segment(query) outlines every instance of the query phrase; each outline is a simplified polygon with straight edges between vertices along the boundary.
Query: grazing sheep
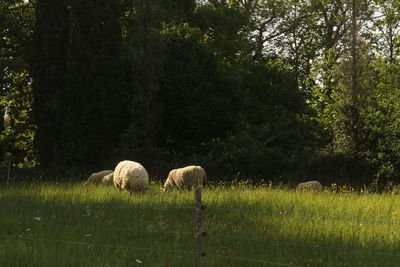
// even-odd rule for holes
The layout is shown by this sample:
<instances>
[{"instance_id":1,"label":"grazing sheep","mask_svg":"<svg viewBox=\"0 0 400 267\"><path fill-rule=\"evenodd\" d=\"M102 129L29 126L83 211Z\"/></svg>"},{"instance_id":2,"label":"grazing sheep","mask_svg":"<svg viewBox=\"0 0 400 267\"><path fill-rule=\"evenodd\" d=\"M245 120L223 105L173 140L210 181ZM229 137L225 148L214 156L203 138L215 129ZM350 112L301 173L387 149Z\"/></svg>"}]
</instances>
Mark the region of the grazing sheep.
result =
<instances>
[{"instance_id":1,"label":"grazing sheep","mask_svg":"<svg viewBox=\"0 0 400 267\"><path fill-rule=\"evenodd\" d=\"M102 181L103 185L104 184L110 185L114 183L113 182L114 172L113 172L109 174L108 174L105 176L104 177Z\"/></svg>"},{"instance_id":2,"label":"grazing sheep","mask_svg":"<svg viewBox=\"0 0 400 267\"><path fill-rule=\"evenodd\" d=\"M97 185L102 183L103 182L103 178L107 175L113 172L112 170L104 170L99 172L93 173L92 173L84 184L86 185L89 184L93 184Z\"/></svg>"},{"instance_id":3,"label":"grazing sheep","mask_svg":"<svg viewBox=\"0 0 400 267\"><path fill-rule=\"evenodd\" d=\"M297 187L297 189L305 190L318 191L322 191L323 188L322 187L321 183L317 181L306 181L308 182L300 183Z\"/></svg>"},{"instance_id":4,"label":"grazing sheep","mask_svg":"<svg viewBox=\"0 0 400 267\"><path fill-rule=\"evenodd\" d=\"M119 163L118 164L115 169L114 174L113 182L115 187L129 191L131 195L134 191L142 191L148 188L149 180L148 174L145 168L140 164L136 162L126 160Z\"/></svg>"},{"instance_id":5,"label":"grazing sheep","mask_svg":"<svg viewBox=\"0 0 400 267\"><path fill-rule=\"evenodd\" d=\"M187 167L176 169L171 170L161 190L165 190L175 186L179 189L181 189L194 187L201 186L205 187L207 176L205 171L202 167L198 166L187 166Z\"/></svg>"}]
</instances>

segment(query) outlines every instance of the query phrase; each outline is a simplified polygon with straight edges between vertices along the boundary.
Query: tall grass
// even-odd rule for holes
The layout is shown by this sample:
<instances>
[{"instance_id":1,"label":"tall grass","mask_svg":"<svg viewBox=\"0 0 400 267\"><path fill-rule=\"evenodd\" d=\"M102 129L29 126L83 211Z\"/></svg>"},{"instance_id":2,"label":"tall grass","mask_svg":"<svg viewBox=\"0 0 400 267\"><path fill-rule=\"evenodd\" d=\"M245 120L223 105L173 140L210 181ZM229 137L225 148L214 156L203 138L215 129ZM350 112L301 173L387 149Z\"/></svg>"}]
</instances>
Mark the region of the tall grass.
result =
<instances>
[{"instance_id":1,"label":"tall grass","mask_svg":"<svg viewBox=\"0 0 400 267\"><path fill-rule=\"evenodd\" d=\"M178 191L160 192L158 184L152 184L148 192L131 196L112 187L83 186L79 184L41 184L2 187L0 191L0 266L193 266L195 257L194 224L195 212L194 193L190 191ZM373 194L366 192L356 192L348 188L331 188L322 193L302 192L269 186L250 187L246 185L216 186L207 187L203 192L203 202L207 206L203 214L203 229L209 233L202 241L206 255L202 259L203 266L258 266L263 264L277 266L399 266L400 258L400 200L394 190L384 194Z\"/></svg>"}]
</instances>

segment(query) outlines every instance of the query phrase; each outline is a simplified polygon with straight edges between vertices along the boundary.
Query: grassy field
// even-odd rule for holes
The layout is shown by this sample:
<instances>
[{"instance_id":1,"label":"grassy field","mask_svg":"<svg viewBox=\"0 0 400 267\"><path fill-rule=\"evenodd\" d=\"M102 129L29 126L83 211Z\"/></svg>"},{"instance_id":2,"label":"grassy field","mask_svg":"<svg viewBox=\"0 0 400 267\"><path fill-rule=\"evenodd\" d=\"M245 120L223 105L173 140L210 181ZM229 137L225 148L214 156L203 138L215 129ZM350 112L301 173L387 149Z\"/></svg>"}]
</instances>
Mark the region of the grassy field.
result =
<instances>
[{"instance_id":1,"label":"grassy field","mask_svg":"<svg viewBox=\"0 0 400 267\"><path fill-rule=\"evenodd\" d=\"M65 184L41 184L0 186L0 266L193 266L195 261L194 219L196 210L193 191L179 191L160 192L158 184L152 184L148 193L131 196L112 187ZM393 191L385 194L373 194L365 192L357 192L344 188L331 188L322 193L298 192L266 185L255 188L241 184L233 186L211 186L203 190L203 202L207 206L203 213L203 229L208 233L203 239L203 250L207 254L200 259L203 266L400 266L400 199Z\"/></svg>"}]
</instances>

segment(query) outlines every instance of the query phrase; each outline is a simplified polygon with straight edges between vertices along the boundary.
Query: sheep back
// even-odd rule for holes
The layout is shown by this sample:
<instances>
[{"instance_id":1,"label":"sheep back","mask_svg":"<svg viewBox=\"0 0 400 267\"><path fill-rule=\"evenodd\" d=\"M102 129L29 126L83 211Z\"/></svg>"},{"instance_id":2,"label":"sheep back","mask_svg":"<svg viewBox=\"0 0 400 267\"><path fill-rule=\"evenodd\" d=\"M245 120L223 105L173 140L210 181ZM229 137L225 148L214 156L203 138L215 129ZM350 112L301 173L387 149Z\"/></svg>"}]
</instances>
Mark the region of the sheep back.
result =
<instances>
[{"instance_id":1,"label":"sheep back","mask_svg":"<svg viewBox=\"0 0 400 267\"><path fill-rule=\"evenodd\" d=\"M320 182L316 181L306 181L308 182L300 183L297 187L297 189L305 190L318 191L322 191L323 188Z\"/></svg>"},{"instance_id":2,"label":"sheep back","mask_svg":"<svg viewBox=\"0 0 400 267\"><path fill-rule=\"evenodd\" d=\"M187 188L202 186L205 186L207 178L206 172L202 167L198 166L187 166L183 168L175 169L170 171L168 176L164 184L165 189L175 186L180 189Z\"/></svg>"},{"instance_id":3,"label":"sheep back","mask_svg":"<svg viewBox=\"0 0 400 267\"><path fill-rule=\"evenodd\" d=\"M97 185L102 183L103 182L103 178L107 175L113 172L112 170L104 170L99 172L93 173L90 175L85 183L85 185L90 184L95 184Z\"/></svg>"},{"instance_id":4,"label":"sheep back","mask_svg":"<svg viewBox=\"0 0 400 267\"><path fill-rule=\"evenodd\" d=\"M149 183L149 179L148 174L146 170L142 165L138 163L133 161L126 160L119 163L116 167L114 171L114 176L113 181L115 187L126 190L132 193L132 192L137 191L141 191L147 188Z\"/></svg>"}]
</instances>

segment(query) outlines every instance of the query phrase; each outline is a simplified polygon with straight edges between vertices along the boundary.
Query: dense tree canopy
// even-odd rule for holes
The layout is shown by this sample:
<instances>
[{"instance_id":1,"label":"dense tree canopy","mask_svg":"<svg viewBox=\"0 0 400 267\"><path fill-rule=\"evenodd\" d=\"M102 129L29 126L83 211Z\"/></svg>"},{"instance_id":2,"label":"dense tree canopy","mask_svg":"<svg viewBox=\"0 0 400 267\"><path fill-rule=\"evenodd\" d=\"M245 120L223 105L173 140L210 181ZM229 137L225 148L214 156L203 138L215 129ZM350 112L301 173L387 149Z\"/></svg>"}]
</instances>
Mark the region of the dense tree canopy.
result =
<instances>
[{"instance_id":1,"label":"dense tree canopy","mask_svg":"<svg viewBox=\"0 0 400 267\"><path fill-rule=\"evenodd\" d=\"M65 169L87 172L102 168L113 168L119 160L129 159L141 162L153 173L165 173L169 168L189 164L202 164L212 177L226 178L239 177L261 179L296 180L310 178L329 182L336 177L355 184L400 179L399 84L399 47L400 21L398 1L332 0L273 1L269 0L142 0L138 1L116 0L95 1L91 0L7 0L0 3L0 57L1 165L12 163L15 167L36 167L45 171Z\"/></svg>"}]
</instances>

